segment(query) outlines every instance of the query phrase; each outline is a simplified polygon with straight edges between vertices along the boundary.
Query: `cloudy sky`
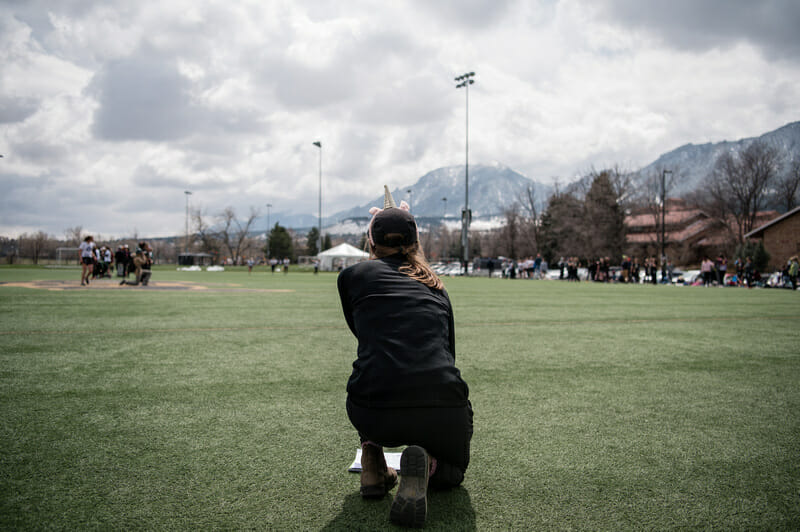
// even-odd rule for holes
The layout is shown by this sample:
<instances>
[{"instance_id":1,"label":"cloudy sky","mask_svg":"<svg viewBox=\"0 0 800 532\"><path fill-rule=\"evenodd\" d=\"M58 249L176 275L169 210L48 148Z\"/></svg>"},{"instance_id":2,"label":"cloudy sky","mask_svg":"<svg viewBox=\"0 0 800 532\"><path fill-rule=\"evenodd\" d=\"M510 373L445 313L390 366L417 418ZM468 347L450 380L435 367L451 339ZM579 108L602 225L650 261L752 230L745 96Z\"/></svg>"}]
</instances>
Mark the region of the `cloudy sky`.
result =
<instances>
[{"instance_id":1,"label":"cloudy sky","mask_svg":"<svg viewBox=\"0 0 800 532\"><path fill-rule=\"evenodd\" d=\"M0 231L5 236L42 230L59 237L71 226L106 236L163 236L183 233L187 189L191 203L212 215L231 205L240 216L271 203L272 223L284 212L317 214L319 149L311 143L322 142L323 216L362 203L379 194L385 182L391 187L411 185L428 170L464 163L466 91L455 88L453 77L472 70L477 74L469 93L470 163L500 162L540 182L570 182L579 171L616 164L635 170L680 145L754 137L800 118L800 3L795 0L393 0L389 2L370 0L138 0L0 0Z\"/></svg>"}]
</instances>

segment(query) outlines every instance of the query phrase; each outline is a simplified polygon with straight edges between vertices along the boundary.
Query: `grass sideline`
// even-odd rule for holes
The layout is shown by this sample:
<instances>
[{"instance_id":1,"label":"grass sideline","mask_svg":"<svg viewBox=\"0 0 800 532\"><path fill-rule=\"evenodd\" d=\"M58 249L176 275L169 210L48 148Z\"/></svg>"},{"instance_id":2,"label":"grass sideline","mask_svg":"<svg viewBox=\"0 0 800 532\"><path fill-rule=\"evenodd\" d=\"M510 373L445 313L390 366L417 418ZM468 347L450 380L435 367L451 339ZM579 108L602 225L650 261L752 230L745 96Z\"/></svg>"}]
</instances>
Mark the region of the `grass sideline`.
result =
<instances>
[{"instance_id":1,"label":"grass sideline","mask_svg":"<svg viewBox=\"0 0 800 532\"><path fill-rule=\"evenodd\" d=\"M358 444L344 410L345 386L356 344L343 321L333 274L245 272L180 272L165 268L156 270L153 282L184 281L231 290L173 291L144 288L48 290L0 286L0 529L161 529L388 530L389 499L367 503L358 496L358 476L345 472ZM462 489L430 496L427 530L799 529L800 521L800 297L789 291L646 286L618 286L542 281L453 278L445 281L455 308L457 363L470 387L475 416L472 462ZM0 268L0 283L80 278L79 271L36 268Z\"/></svg>"}]
</instances>

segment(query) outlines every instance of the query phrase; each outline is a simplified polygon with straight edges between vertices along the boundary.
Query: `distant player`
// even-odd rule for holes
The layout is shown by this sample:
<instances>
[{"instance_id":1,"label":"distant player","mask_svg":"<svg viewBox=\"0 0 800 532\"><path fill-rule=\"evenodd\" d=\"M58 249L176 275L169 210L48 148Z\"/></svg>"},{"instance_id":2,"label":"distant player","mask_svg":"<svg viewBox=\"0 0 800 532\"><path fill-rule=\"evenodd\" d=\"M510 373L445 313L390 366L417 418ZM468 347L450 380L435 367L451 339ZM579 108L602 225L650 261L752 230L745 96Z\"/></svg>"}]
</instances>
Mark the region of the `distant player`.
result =
<instances>
[{"instance_id":1,"label":"distant player","mask_svg":"<svg viewBox=\"0 0 800 532\"><path fill-rule=\"evenodd\" d=\"M89 284L92 275L94 270L95 254L96 245L92 236L91 235L86 237L79 247L80 253L82 270L81 277L81 286L85 286Z\"/></svg>"}]
</instances>

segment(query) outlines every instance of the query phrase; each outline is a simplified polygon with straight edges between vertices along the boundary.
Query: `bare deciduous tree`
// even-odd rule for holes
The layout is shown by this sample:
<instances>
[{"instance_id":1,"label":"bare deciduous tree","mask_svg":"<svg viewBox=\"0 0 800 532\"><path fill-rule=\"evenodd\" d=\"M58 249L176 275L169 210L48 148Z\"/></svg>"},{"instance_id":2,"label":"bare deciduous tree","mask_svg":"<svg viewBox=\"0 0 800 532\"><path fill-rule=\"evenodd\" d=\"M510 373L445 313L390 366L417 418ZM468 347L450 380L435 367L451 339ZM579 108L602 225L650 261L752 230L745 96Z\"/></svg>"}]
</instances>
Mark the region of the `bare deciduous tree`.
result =
<instances>
[{"instance_id":1,"label":"bare deciduous tree","mask_svg":"<svg viewBox=\"0 0 800 532\"><path fill-rule=\"evenodd\" d=\"M232 259L237 262L242 258L244 253L253 250L254 244L248 233L249 233L252 226L258 216L258 211L251 207L249 215L243 222L238 219L232 207L226 207L218 217L220 224L218 232L219 238L222 244L227 250Z\"/></svg>"},{"instance_id":2,"label":"bare deciduous tree","mask_svg":"<svg viewBox=\"0 0 800 532\"><path fill-rule=\"evenodd\" d=\"M800 190L800 159L794 159L787 164L787 167L782 176L775 180L775 195L778 202L786 211L792 210L798 203L798 190Z\"/></svg>"},{"instance_id":3,"label":"bare deciduous tree","mask_svg":"<svg viewBox=\"0 0 800 532\"><path fill-rule=\"evenodd\" d=\"M54 247L50 238L46 233L40 230L36 233L30 234L25 233L19 236L19 251L21 256L31 257L33 264L39 264L39 261L49 249Z\"/></svg>"},{"instance_id":4,"label":"bare deciduous tree","mask_svg":"<svg viewBox=\"0 0 800 532\"><path fill-rule=\"evenodd\" d=\"M500 231L500 239L501 244L499 253L511 258L517 258L519 250L518 247L518 241L520 230L521 217L519 212L520 208L519 204L515 203L504 212L506 222L504 226Z\"/></svg>"},{"instance_id":5,"label":"bare deciduous tree","mask_svg":"<svg viewBox=\"0 0 800 532\"><path fill-rule=\"evenodd\" d=\"M735 223L734 232L739 243L744 242L744 235L754 228L757 213L762 208L769 188L778 174L781 153L774 147L761 141L754 141L739 153L727 152L719 156L712 171L706 181L714 213L724 223L729 224L732 217Z\"/></svg>"},{"instance_id":6,"label":"bare deciduous tree","mask_svg":"<svg viewBox=\"0 0 800 532\"><path fill-rule=\"evenodd\" d=\"M680 170L658 167L640 178L642 186L634 193L634 203L642 209L653 218L653 226L658 229L652 240L652 244L660 247L662 235L662 215L666 207L665 203L680 177Z\"/></svg>"},{"instance_id":7,"label":"bare deciduous tree","mask_svg":"<svg viewBox=\"0 0 800 532\"><path fill-rule=\"evenodd\" d=\"M636 198L636 189L633 182L633 173L623 169L616 164L613 168L607 169L600 172L607 175L615 194L615 200L619 207L624 210L632 204ZM598 177L596 173L593 177Z\"/></svg>"},{"instance_id":8,"label":"bare deciduous tree","mask_svg":"<svg viewBox=\"0 0 800 532\"><path fill-rule=\"evenodd\" d=\"M65 237L67 243L73 246L79 246L83 238L83 230L82 226L76 226L68 228L64 231Z\"/></svg>"},{"instance_id":9,"label":"bare deciduous tree","mask_svg":"<svg viewBox=\"0 0 800 532\"><path fill-rule=\"evenodd\" d=\"M192 210L191 215L195 234L193 238L189 239L199 242L200 248L202 252L214 255L219 253L220 247L220 243L215 232L209 224L207 220L207 214L199 207Z\"/></svg>"},{"instance_id":10,"label":"bare deciduous tree","mask_svg":"<svg viewBox=\"0 0 800 532\"><path fill-rule=\"evenodd\" d=\"M534 185L528 185L520 195L518 201L518 205L515 203L515 212L518 216L521 227L519 231L520 237L525 241L526 247L525 254L531 254L539 251L541 235L541 229L540 218L541 214L537 200L536 190ZM506 216L508 221L508 212Z\"/></svg>"}]
</instances>

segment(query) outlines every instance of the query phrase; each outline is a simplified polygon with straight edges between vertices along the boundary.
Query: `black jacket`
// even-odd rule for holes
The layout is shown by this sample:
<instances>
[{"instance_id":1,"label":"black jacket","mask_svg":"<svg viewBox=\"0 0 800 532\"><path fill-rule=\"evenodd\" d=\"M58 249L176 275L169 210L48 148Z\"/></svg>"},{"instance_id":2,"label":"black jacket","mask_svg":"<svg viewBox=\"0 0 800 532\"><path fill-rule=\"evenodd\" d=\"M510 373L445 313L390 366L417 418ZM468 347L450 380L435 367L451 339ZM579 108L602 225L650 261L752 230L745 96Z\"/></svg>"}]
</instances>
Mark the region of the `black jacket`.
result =
<instances>
[{"instance_id":1,"label":"black jacket","mask_svg":"<svg viewBox=\"0 0 800 532\"><path fill-rule=\"evenodd\" d=\"M362 407L429 407L465 406L468 401L468 388L455 365L455 339L452 307L446 292L430 288L398 271L404 260L400 254L356 264L342 271L338 278L338 288L346 322L358 340L357 356L347 387L350 400Z\"/></svg>"}]
</instances>

